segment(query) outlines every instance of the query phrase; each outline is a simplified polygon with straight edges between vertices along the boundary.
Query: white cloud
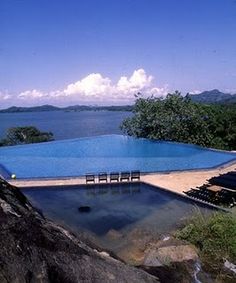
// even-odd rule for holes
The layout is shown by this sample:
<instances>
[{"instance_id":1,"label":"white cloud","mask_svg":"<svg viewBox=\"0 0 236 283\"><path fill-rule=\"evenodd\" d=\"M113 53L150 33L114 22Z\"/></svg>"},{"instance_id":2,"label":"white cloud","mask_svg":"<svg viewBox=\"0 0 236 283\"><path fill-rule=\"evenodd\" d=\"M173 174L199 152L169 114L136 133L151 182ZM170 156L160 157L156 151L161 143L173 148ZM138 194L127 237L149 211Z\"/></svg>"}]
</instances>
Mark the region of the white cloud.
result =
<instances>
[{"instance_id":1,"label":"white cloud","mask_svg":"<svg viewBox=\"0 0 236 283\"><path fill-rule=\"evenodd\" d=\"M234 94L236 94L236 88L229 88L231 89L227 89L223 90L227 93Z\"/></svg>"},{"instance_id":2,"label":"white cloud","mask_svg":"<svg viewBox=\"0 0 236 283\"><path fill-rule=\"evenodd\" d=\"M92 73L82 79L68 85L62 90L56 90L48 92L43 92L37 89L27 90L18 94L15 100L19 106L23 101L30 105L34 104L47 103L54 104L52 103L63 104L76 103L108 105L109 104L122 104L133 103L135 98L134 95L140 92L145 96L155 95L156 96L162 96L167 94L168 86L160 87L153 85L153 76L147 74L144 69L139 69L134 71L130 77L125 76L121 76L116 83L113 83L110 78L104 77L99 73ZM0 92L0 100L4 99Z\"/></svg>"},{"instance_id":3,"label":"white cloud","mask_svg":"<svg viewBox=\"0 0 236 283\"><path fill-rule=\"evenodd\" d=\"M4 101L9 100L13 97L9 94L7 93L6 93L0 92L0 100L6 100Z\"/></svg>"},{"instance_id":4,"label":"white cloud","mask_svg":"<svg viewBox=\"0 0 236 283\"><path fill-rule=\"evenodd\" d=\"M198 94L199 94L203 91L198 90L194 90L189 93L195 95Z\"/></svg>"},{"instance_id":5,"label":"white cloud","mask_svg":"<svg viewBox=\"0 0 236 283\"><path fill-rule=\"evenodd\" d=\"M88 97L94 96L95 97L102 95L107 95L112 92L111 80L108 78L103 78L101 74L97 73L92 73L86 77L81 80L71 84L67 86L64 92L66 96L75 95L83 96Z\"/></svg>"},{"instance_id":6,"label":"white cloud","mask_svg":"<svg viewBox=\"0 0 236 283\"><path fill-rule=\"evenodd\" d=\"M140 91L145 90L150 86L153 79L154 78L150 75L148 76L144 70L145 69L138 69L140 70L135 70L130 78L125 77L127 76L122 76L119 80L116 86L117 93L118 92L120 92L126 94L132 93L133 94Z\"/></svg>"},{"instance_id":7,"label":"white cloud","mask_svg":"<svg viewBox=\"0 0 236 283\"><path fill-rule=\"evenodd\" d=\"M31 90L28 90L20 93L18 96L19 99L35 99L45 97L47 94L44 93L35 89Z\"/></svg>"},{"instance_id":8,"label":"white cloud","mask_svg":"<svg viewBox=\"0 0 236 283\"><path fill-rule=\"evenodd\" d=\"M155 87L151 88L150 93L154 96L160 97L162 96L166 96L168 93L168 85L163 86L165 87Z\"/></svg>"}]
</instances>

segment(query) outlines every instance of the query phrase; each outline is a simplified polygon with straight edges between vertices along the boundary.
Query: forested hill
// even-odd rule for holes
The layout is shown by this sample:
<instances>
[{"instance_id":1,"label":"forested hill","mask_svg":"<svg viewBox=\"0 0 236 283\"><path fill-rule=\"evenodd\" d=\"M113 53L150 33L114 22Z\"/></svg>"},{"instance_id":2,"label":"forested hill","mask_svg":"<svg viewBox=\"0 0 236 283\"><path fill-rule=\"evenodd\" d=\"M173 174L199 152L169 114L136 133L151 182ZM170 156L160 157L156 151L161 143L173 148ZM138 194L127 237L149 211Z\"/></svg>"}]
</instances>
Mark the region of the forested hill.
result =
<instances>
[{"instance_id":1,"label":"forested hill","mask_svg":"<svg viewBox=\"0 0 236 283\"><path fill-rule=\"evenodd\" d=\"M190 97L192 101L207 104L231 104L236 103L236 94L231 94L222 92L217 89L216 89L209 91L205 91L198 94L191 94L190 92L189 97Z\"/></svg>"},{"instance_id":2,"label":"forested hill","mask_svg":"<svg viewBox=\"0 0 236 283\"><path fill-rule=\"evenodd\" d=\"M8 113L25 112L34 112L51 111L57 111L61 108L50 105L41 105L43 106L27 107L21 107L13 106L6 109L4 109L0 110L0 113Z\"/></svg>"},{"instance_id":3,"label":"forested hill","mask_svg":"<svg viewBox=\"0 0 236 283\"><path fill-rule=\"evenodd\" d=\"M65 107L58 107L50 105L41 105L43 106L27 107L19 107L13 106L6 109L4 109L0 110L0 113L8 113L27 112L34 112L53 111L64 111L68 112L73 111L105 111L103 110L112 111L132 111L133 107L133 106L128 105L122 106L95 106L77 105Z\"/></svg>"},{"instance_id":4,"label":"forested hill","mask_svg":"<svg viewBox=\"0 0 236 283\"><path fill-rule=\"evenodd\" d=\"M43 106L27 107L21 107L13 106L6 109L0 110L0 113L7 113L28 112L32 112L55 111L64 111L68 112L79 111L105 111L103 110L112 111L132 111L134 106L133 105L115 106L94 106L80 105L76 105L64 107L58 107L51 105L41 105ZM204 104L236 104L236 94L231 94L222 92L217 89L213 89L215 90L205 91L198 94L193 94L189 93L188 95L192 101Z\"/></svg>"}]
</instances>

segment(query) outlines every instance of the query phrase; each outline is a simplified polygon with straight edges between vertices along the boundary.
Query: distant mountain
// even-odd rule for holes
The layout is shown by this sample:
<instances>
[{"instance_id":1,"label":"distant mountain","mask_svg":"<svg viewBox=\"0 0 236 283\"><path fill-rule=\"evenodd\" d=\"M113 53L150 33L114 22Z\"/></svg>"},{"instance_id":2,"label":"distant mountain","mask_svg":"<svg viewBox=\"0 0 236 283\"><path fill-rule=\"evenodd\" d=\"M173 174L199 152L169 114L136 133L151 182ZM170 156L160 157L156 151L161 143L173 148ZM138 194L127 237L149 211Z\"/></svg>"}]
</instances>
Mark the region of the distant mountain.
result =
<instances>
[{"instance_id":1,"label":"distant mountain","mask_svg":"<svg viewBox=\"0 0 236 283\"><path fill-rule=\"evenodd\" d=\"M50 105L41 105L43 106L27 107L19 107L13 106L6 109L4 109L0 110L0 113L10 113L29 112L34 112L53 111L64 111L68 112L79 111L105 111L103 110L112 111L132 111L133 107L129 105L125 106L95 106L77 105L65 107L57 107Z\"/></svg>"},{"instance_id":2,"label":"distant mountain","mask_svg":"<svg viewBox=\"0 0 236 283\"><path fill-rule=\"evenodd\" d=\"M19 107L13 106L6 109L0 110L0 113L8 113L25 112L35 112L52 111L57 111L61 108L50 105L41 105L43 106L27 107Z\"/></svg>"},{"instance_id":3,"label":"distant mountain","mask_svg":"<svg viewBox=\"0 0 236 283\"><path fill-rule=\"evenodd\" d=\"M216 89L209 91L205 91L201 93L197 94L191 94L190 92L189 97L190 97L192 101L201 103L210 104L226 104L236 103L236 94L233 95L228 93L224 93Z\"/></svg>"},{"instance_id":4,"label":"distant mountain","mask_svg":"<svg viewBox=\"0 0 236 283\"><path fill-rule=\"evenodd\" d=\"M80 105L76 105L64 107L58 107L51 105L41 105L43 106L27 107L19 107L13 106L6 109L0 110L0 113L7 113L28 112L32 112L55 111L65 111L67 112L80 111L133 111L133 105L117 106L94 106ZM205 91L201 93L197 94L188 94L192 101L200 103L209 104L236 104L236 94L224 93L216 89L209 91Z\"/></svg>"},{"instance_id":5,"label":"distant mountain","mask_svg":"<svg viewBox=\"0 0 236 283\"><path fill-rule=\"evenodd\" d=\"M234 95L232 95L231 98L227 99L224 101L223 100L223 104L236 104L236 94Z\"/></svg>"}]
</instances>

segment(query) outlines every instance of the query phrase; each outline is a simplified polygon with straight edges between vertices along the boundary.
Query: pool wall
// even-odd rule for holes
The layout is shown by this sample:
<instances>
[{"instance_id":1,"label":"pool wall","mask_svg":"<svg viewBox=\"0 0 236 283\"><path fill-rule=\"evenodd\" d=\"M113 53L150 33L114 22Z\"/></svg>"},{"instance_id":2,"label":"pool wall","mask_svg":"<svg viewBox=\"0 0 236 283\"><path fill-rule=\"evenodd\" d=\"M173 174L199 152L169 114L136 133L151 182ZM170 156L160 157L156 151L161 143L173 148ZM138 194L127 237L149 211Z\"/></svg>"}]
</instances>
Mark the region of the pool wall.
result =
<instances>
[{"instance_id":1,"label":"pool wall","mask_svg":"<svg viewBox=\"0 0 236 283\"><path fill-rule=\"evenodd\" d=\"M186 172L199 172L203 171L205 172L210 171L216 169L223 169L235 164L236 166L236 158L235 158L231 161L230 161L223 163L222 164L207 168L189 169L184 169L182 170L178 169L174 170L158 171L149 172L141 171L140 169L140 173L146 175L166 174ZM59 180L57 181L70 180L85 179L85 174L81 175L67 176L47 177L35 177L21 178L17 178L14 180L29 181L42 181ZM10 180L14 181L11 176L13 174L2 165L0 163L0 177L6 180L10 181ZM100 172L105 172L103 171L99 171L99 173L90 172L86 172L89 173L93 174L97 177ZM110 172L111 171L107 172L109 174ZM122 172L121 170L119 173ZM100 183L95 183L98 184ZM104 184L106 183L101 183Z\"/></svg>"}]
</instances>

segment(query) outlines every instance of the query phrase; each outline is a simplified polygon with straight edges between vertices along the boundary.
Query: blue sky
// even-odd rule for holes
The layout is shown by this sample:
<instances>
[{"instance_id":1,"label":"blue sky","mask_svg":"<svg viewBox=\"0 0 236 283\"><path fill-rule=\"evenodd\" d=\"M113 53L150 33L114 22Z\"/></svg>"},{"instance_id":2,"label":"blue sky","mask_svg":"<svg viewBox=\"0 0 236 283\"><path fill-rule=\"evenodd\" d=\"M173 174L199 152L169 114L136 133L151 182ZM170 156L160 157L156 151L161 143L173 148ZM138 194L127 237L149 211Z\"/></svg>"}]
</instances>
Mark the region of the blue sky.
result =
<instances>
[{"instance_id":1,"label":"blue sky","mask_svg":"<svg viewBox=\"0 0 236 283\"><path fill-rule=\"evenodd\" d=\"M0 107L11 105L35 105L46 103L65 105L76 103L83 104L125 104L132 101L134 92L140 91L147 95L151 93L161 95L177 89L183 92L207 90L215 88L229 92L236 92L236 0L49 0L0 0Z\"/></svg>"}]
</instances>

